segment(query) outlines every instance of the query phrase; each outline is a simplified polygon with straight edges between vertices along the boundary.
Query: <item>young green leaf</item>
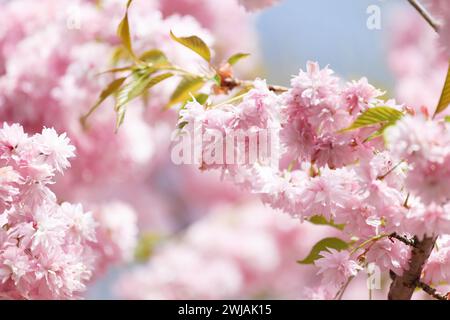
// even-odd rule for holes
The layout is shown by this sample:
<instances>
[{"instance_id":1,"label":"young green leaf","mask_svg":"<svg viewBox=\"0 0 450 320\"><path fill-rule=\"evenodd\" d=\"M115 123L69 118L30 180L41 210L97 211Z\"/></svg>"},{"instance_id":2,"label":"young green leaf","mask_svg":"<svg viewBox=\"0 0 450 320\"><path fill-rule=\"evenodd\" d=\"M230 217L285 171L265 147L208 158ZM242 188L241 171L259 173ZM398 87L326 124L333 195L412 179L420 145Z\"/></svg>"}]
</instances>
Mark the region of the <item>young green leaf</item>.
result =
<instances>
[{"instance_id":1,"label":"young green leaf","mask_svg":"<svg viewBox=\"0 0 450 320\"><path fill-rule=\"evenodd\" d=\"M127 67L122 67L114 68L104 71L101 72L97 75L101 75L109 73L117 73L122 72L129 71L133 69L133 66L125 66Z\"/></svg>"},{"instance_id":2,"label":"young green leaf","mask_svg":"<svg viewBox=\"0 0 450 320\"><path fill-rule=\"evenodd\" d=\"M182 78L182 79L173 93L168 104L165 109L169 108L173 105L178 103L183 102L190 98L191 94L193 94L203 87L204 83L204 79L197 77L191 76L187 76Z\"/></svg>"},{"instance_id":3,"label":"young green leaf","mask_svg":"<svg viewBox=\"0 0 450 320\"><path fill-rule=\"evenodd\" d=\"M138 59L142 61L154 65L160 65L169 64L169 62L167 56L160 50L156 49L152 49L143 53Z\"/></svg>"},{"instance_id":4,"label":"young green leaf","mask_svg":"<svg viewBox=\"0 0 450 320\"><path fill-rule=\"evenodd\" d=\"M127 78L126 77L122 77L114 80L110 83L108 85L100 94L100 95L97 101L85 115L81 118L81 122L84 127L86 126L86 121L89 116L94 112L95 112L100 105L111 95L117 92L121 87Z\"/></svg>"},{"instance_id":5,"label":"young green leaf","mask_svg":"<svg viewBox=\"0 0 450 320\"><path fill-rule=\"evenodd\" d=\"M357 118L351 126L340 131L340 132L344 132L353 130L374 125L381 124L385 126L394 124L395 122L403 117L403 113L400 111L390 107L374 107L367 110Z\"/></svg>"},{"instance_id":6,"label":"young green leaf","mask_svg":"<svg viewBox=\"0 0 450 320\"><path fill-rule=\"evenodd\" d=\"M160 74L149 79L146 83L144 90L147 90L151 88L157 84L173 76L173 74L171 73L162 73L164 74Z\"/></svg>"},{"instance_id":7,"label":"young green leaf","mask_svg":"<svg viewBox=\"0 0 450 320\"><path fill-rule=\"evenodd\" d=\"M118 93L115 106L115 110L117 114L116 131L123 123L126 111L126 105L131 101L136 98L140 96L149 89L159 83L174 75L170 73L165 73L152 77L152 74L144 74L133 77L131 81L121 87Z\"/></svg>"},{"instance_id":8,"label":"young green leaf","mask_svg":"<svg viewBox=\"0 0 450 320\"><path fill-rule=\"evenodd\" d=\"M446 78L443 90L441 94L439 102L435 112L435 115L443 111L449 106L450 102L450 64L449 67Z\"/></svg>"},{"instance_id":9,"label":"young green leaf","mask_svg":"<svg viewBox=\"0 0 450 320\"><path fill-rule=\"evenodd\" d=\"M233 55L226 61L231 65L234 65L240 60L249 56L251 55L247 53L237 53Z\"/></svg>"},{"instance_id":10,"label":"young green leaf","mask_svg":"<svg viewBox=\"0 0 450 320\"><path fill-rule=\"evenodd\" d=\"M340 230L343 230L345 226L344 224L336 224L332 221L327 220L324 216L320 215L315 215L308 219L309 222L318 225L327 225L336 228Z\"/></svg>"},{"instance_id":11,"label":"young green leaf","mask_svg":"<svg viewBox=\"0 0 450 320\"><path fill-rule=\"evenodd\" d=\"M126 109L125 105L123 105L116 109L116 130L115 128L116 134L118 130L123 123L125 117Z\"/></svg>"},{"instance_id":12,"label":"young green leaf","mask_svg":"<svg viewBox=\"0 0 450 320\"><path fill-rule=\"evenodd\" d=\"M211 58L211 53L209 48L203 40L197 36L179 37L175 36L171 30L170 33L171 38L181 44L195 52L208 62L210 62Z\"/></svg>"},{"instance_id":13,"label":"young green leaf","mask_svg":"<svg viewBox=\"0 0 450 320\"><path fill-rule=\"evenodd\" d=\"M150 78L151 74L143 75L138 75L134 74L130 81L127 82L118 92L115 107L115 111L117 112L124 106L133 99L139 95L139 92L142 92L144 90L145 82Z\"/></svg>"},{"instance_id":14,"label":"young green leaf","mask_svg":"<svg viewBox=\"0 0 450 320\"><path fill-rule=\"evenodd\" d=\"M132 55L134 58L134 54L133 52L131 39L130 32L128 17L128 11L130 6L132 2L132 0L128 0L125 14L117 29L117 34L121 40L123 44L123 46L127 49L128 53Z\"/></svg>"},{"instance_id":15,"label":"young green leaf","mask_svg":"<svg viewBox=\"0 0 450 320\"><path fill-rule=\"evenodd\" d=\"M214 75L212 80L214 81L217 86L221 86L221 79L220 75L216 74Z\"/></svg>"},{"instance_id":16,"label":"young green leaf","mask_svg":"<svg viewBox=\"0 0 450 320\"><path fill-rule=\"evenodd\" d=\"M324 251L331 248L331 249L335 249L339 251L346 249L349 247L348 243L338 238L332 237L328 238L326 238L321 240L317 243L314 245L309 254L305 259L298 261L296 261L300 264L310 264L314 263L314 261L320 258L321 258L320 252Z\"/></svg>"},{"instance_id":17,"label":"young green leaf","mask_svg":"<svg viewBox=\"0 0 450 320\"><path fill-rule=\"evenodd\" d=\"M209 95L204 93L200 93L196 95L194 96L196 97L194 97L197 102L201 105L203 105L208 101Z\"/></svg>"},{"instance_id":18,"label":"young green leaf","mask_svg":"<svg viewBox=\"0 0 450 320\"><path fill-rule=\"evenodd\" d=\"M127 57L128 56L127 51L123 46L119 46L117 47L116 47L111 55L110 62L110 64L114 66L118 65L119 61L122 59Z\"/></svg>"},{"instance_id":19,"label":"young green leaf","mask_svg":"<svg viewBox=\"0 0 450 320\"><path fill-rule=\"evenodd\" d=\"M116 105L116 109L117 109L128 103L141 95L147 90L159 83L169 78L174 75L171 73L165 73L152 77L152 74L144 74L136 77L131 81L126 84L119 92L117 101Z\"/></svg>"}]
</instances>

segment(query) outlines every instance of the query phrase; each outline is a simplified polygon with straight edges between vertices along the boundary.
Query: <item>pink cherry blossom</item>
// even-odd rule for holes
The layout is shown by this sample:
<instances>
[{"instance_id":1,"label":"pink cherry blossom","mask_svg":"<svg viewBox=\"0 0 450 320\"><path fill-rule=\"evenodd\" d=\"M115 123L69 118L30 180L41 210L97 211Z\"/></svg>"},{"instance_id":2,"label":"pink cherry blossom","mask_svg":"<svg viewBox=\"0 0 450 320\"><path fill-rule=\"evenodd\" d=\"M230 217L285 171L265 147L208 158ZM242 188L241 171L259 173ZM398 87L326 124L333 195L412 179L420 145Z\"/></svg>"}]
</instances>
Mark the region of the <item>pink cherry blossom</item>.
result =
<instances>
[{"instance_id":1,"label":"pink cherry blossom","mask_svg":"<svg viewBox=\"0 0 450 320\"><path fill-rule=\"evenodd\" d=\"M0 237L0 291L3 298L40 299L45 298L49 299L76 298L85 288L86 282L90 279L94 271L90 262L95 258L95 253L90 250L89 244L96 241L95 230L95 223L91 214L84 212L82 206L66 203L58 204L55 196L47 185L53 182L55 172L63 170L69 166L68 158L73 157L74 148L65 134L58 135L53 129L43 129L42 133L27 137L19 125L4 125L0 130L1 139L0 144L0 188L3 202L0 206L2 211L1 220L2 233Z\"/></svg>"},{"instance_id":2,"label":"pink cherry blossom","mask_svg":"<svg viewBox=\"0 0 450 320\"><path fill-rule=\"evenodd\" d=\"M362 269L357 262L351 259L348 251L338 251L334 249L329 249L329 252L323 251L319 254L323 257L315 261L315 264L319 269L318 273L323 275L323 283L335 287L339 287L345 283L348 279L357 275L358 271Z\"/></svg>"},{"instance_id":3,"label":"pink cherry blossom","mask_svg":"<svg viewBox=\"0 0 450 320\"><path fill-rule=\"evenodd\" d=\"M366 79L348 83L344 86L340 86L340 79L334 75L332 70L328 68L321 69L317 63L308 61L306 71L300 71L299 75L293 78L291 82L292 88L283 95L285 107L283 111L284 124L281 134L282 140L287 147L287 151L292 157L296 157L301 161L311 161L321 166L326 164L332 168L345 166L369 154L373 148L371 144L364 144L363 141L368 137L363 130L357 130L349 133L339 132L349 126L359 113L365 110L370 106L375 106L382 102L377 98L381 95L381 91L368 84Z\"/></svg>"},{"instance_id":4,"label":"pink cherry blossom","mask_svg":"<svg viewBox=\"0 0 450 320\"><path fill-rule=\"evenodd\" d=\"M375 243L366 254L367 261L373 262L380 268L384 271L392 270L394 272L400 276L404 270L408 269L408 265L410 257L410 248L404 244L399 242L393 242L388 239L383 239Z\"/></svg>"},{"instance_id":5,"label":"pink cherry blossom","mask_svg":"<svg viewBox=\"0 0 450 320\"><path fill-rule=\"evenodd\" d=\"M441 282L447 282L450 278L449 266L450 262L450 249L449 242L450 240L448 235L446 235L441 237L437 240L437 244L426 264L424 268L423 275L423 281L429 284L434 284L436 285Z\"/></svg>"},{"instance_id":6,"label":"pink cherry blossom","mask_svg":"<svg viewBox=\"0 0 450 320\"><path fill-rule=\"evenodd\" d=\"M408 232L422 238L426 236L430 237L441 234L450 234L450 209L449 204L439 205L433 203L426 206L418 204L413 206L407 216L407 221L404 222Z\"/></svg>"},{"instance_id":7,"label":"pink cherry blossom","mask_svg":"<svg viewBox=\"0 0 450 320\"><path fill-rule=\"evenodd\" d=\"M407 116L386 131L386 137L390 150L395 157L405 160L410 167L405 182L407 187L416 195L422 198L422 200L428 203L435 201L440 202L447 199L450 191L448 163L450 154L450 149L448 144L450 137L446 123L427 120L422 117L415 117Z\"/></svg>"}]
</instances>

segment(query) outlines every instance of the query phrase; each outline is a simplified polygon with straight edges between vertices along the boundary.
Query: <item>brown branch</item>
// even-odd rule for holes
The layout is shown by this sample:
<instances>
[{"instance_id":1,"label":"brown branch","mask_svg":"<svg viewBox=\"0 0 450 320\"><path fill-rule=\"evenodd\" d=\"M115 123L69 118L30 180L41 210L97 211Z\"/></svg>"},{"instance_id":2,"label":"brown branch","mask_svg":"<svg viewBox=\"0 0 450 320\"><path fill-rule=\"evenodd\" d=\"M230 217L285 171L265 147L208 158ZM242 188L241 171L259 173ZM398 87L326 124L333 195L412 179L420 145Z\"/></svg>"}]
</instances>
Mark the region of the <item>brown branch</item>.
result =
<instances>
[{"instance_id":1,"label":"brown branch","mask_svg":"<svg viewBox=\"0 0 450 320\"><path fill-rule=\"evenodd\" d=\"M433 17L423 5L417 0L408 0L408 1L418 12L427 22L437 33L439 30L439 25Z\"/></svg>"},{"instance_id":2,"label":"brown branch","mask_svg":"<svg viewBox=\"0 0 450 320\"><path fill-rule=\"evenodd\" d=\"M235 88L236 87L241 86L246 87L253 86L253 81L243 80L229 77L231 78L226 78L222 80L221 86L225 87L231 90ZM267 85L268 89L276 93L282 93L288 91L288 88L282 86L274 85Z\"/></svg>"},{"instance_id":3,"label":"brown branch","mask_svg":"<svg viewBox=\"0 0 450 320\"><path fill-rule=\"evenodd\" d=\"M398 240L407 245L412 247L416 247L417 245L415 239L410 239L406 237L399 235L395 232L389 235L389 239L394 239Z\"/></svg>"},{"instance_id":4,"label":"brown branch","mask_svg":"<svg viewBox=\"0 0 450 320\"><path fill-rule=\"evenodd\" d=\"M434 298L438 300L449 300L448 297L448 295L444 295L438 292L437 291L436 289L420 281L416 281L416 286L420 288L425 292Z\"/></svg>"},{"instance_id":5,"label":"brown branch","mask_svg":"<svg viewBox=\"0 0 450 320\"><path fill-rule=\"evenodd\" d=\"M408 270L405 269L402 276L395 275L388 294L388 300L410 300L413 294L421 275L423 268L431 253L435 244L437 237L426 237L420 242L416 237L414 241L416 245L412 250Z\"/></svg>"}]
</instances>

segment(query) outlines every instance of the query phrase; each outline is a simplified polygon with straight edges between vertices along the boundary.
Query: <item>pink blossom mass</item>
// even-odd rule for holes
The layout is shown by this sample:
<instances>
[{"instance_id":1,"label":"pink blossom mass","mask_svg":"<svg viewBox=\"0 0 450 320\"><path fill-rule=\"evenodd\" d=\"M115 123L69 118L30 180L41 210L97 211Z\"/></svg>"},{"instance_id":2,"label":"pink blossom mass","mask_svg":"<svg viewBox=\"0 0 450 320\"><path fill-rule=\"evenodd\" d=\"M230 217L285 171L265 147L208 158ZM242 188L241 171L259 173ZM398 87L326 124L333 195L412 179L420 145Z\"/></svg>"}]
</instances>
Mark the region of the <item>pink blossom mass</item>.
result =
<instances>
[{"instance_id":1,"label":"pink blossom mass","mask_svg":"<svg viewBox=\"0 0 450 320\"><path fill-rule=\"evenodd\" d=\"M387 299L394 300L425 299L449 300L450 294L450 0L399 1L395 4L350 5L344 2L317 5L315 1L239 0L0 0L0 300L146 299L153 300ZM383 8L381 28L372 29L378 16L370 11Z\"/></svg>"}]
</instances>

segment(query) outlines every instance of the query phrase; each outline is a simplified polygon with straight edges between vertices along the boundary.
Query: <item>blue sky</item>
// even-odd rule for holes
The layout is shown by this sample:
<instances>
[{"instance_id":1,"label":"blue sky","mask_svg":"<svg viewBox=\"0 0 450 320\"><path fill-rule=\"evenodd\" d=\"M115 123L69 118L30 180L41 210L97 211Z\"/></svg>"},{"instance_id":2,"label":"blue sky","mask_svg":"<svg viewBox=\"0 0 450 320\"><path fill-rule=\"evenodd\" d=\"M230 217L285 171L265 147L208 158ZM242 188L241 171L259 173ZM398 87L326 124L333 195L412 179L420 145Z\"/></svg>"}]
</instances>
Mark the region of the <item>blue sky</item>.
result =
<instances>
[{"instance_id":1,"label":"blue sky","mask_svg":"<svg viewBox=\"0 0 450 320\"><path fill-rule=\"evenodd\" d=\"M328 65L338 73L350 79L367 76L372 83L387 88L392 87L393 81L387 66L386 55L386 42L389 36L389 25L392 21L393 7L407 1L405 0L317 0L313 1L305 0L285 0L276 6L257 15L256 22L260 37L260 41L263 51L269 81L287 85L291 75L296 74L299 68L304 66L306 61L311 60L317 61L322 65ZM366 25L369 16L366 12L370 5L378 5L381 10L381 30L369 30ZM405 5L405 10L410 10Z\"/></svg>"}]
</instances>

